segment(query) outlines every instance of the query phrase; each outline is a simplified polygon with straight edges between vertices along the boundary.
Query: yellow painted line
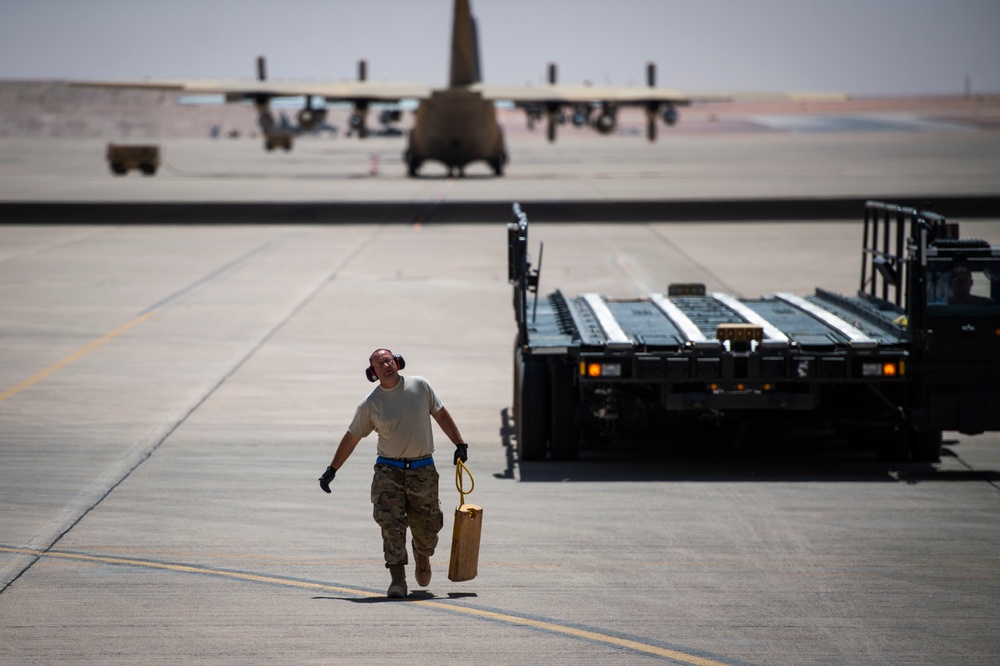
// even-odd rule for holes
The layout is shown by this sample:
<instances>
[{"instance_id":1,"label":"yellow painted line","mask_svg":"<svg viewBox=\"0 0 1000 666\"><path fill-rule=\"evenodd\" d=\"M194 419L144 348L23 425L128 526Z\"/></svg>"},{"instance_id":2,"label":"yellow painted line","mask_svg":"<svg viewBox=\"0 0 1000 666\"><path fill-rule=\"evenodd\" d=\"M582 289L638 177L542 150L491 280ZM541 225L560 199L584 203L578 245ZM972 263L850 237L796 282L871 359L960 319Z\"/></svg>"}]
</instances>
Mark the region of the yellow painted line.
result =
<instances>
[{"instance_id":1,"label":"yellow painted line","mask_svg":"<svg viewBox=\"0 0 1000 666\"><path fill-rule=\"evenodd\" d=\"M63 368L71 364L142 323L154 315L152 311L144 314L105 335L31 377L8 389L0 394L0 402L4 401L48 377Z\"/></svg>"},{"instance_id":2,"label":"yellow painted line","mask_svg":"<svg viewBox=\"0 0 1000 666\"><path fill-rule=\"evenodd\" d=\"M724 663L671 649L663 648L631 640L591 631L556 624L548 622L477 609L461 607L430 601L416 601L415 603L437 607L446 610L486 618L511 624L519 625L580 638L624 648L643 653L671 659L683 663L698 666L726 666Z\"/></svg>"},{"instance_id":3,"label":"yellow painted line","mask_svg":"<svg viewBox=\"0 0 1000 666\"><path fill-rule=\"evenodd\" d=\"M0 546L0 552L45 557L141 567L187 573L206 574L248 581L276 584L287 586L338 592L362 596L369 596L370 592L318 583L273 577L256 574L228 571L196 566L133 559L121 557L101 556L5 547Z\"/></svg>"},{"instance_id":4,"label":"yellow painted line","mask_svg":"<svg viewBox=\"0 0 1000 666\"><path fill-rule=\"evenodd\" d=\"M412 600L401 603L410 603L458 614L462 614L584 639L669 659L695 666L729 666L722 662L679 651L647 644L606 634L533 619L428 600ZM221 570L196 566L113 557L6 547L0 546L0 552L141 567L187 573L204 574L248 581L300 588L330 591L364 597L372 595L369 591L264 575Z\"/></svg>"}]
</instances>

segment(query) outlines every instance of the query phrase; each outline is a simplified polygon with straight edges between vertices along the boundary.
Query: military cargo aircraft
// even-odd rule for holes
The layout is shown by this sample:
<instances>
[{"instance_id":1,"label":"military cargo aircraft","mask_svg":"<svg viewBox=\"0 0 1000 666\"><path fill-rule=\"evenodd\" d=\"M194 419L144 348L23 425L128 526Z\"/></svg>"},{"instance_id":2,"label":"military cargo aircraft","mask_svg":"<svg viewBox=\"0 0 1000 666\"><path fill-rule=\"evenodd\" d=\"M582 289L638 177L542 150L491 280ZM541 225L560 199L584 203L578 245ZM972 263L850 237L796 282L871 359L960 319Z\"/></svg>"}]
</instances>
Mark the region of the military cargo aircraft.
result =
<instances>
[{"instance_id":1,"label":"military cargo aircraft","mask_svg":"<svg viewBox=\"0 0 1000 666\"><path fill-rule=\"evenodd\" d=\"M297 115L300 130L309 132L325 123L328 103L346 102L353 105L350 134L367 137L367 116L372 104L418 100L415 118L403 156L409 176L415 177L426 160L443 163L452 175L463 175L466 164L484 160L498 177L503 174L508 157L503 134L496 117L496 102L508 102L525 111L529 124L546 117L548 141L556 141L556 128L569 110L573 125L588 126L602 134L610 134L617 128L617 110L628 105L646 110L648 140L656 141L658 120L672 126L678 119L677 107L699 102L723 102L737 99L784 100L843 100L847 96L833 93L762 93L696 92L656 87L654 63L647 64L647 87L561 85L556 82L556 65L549 64L549 84L540 86L490 86L481 82L477 27L468 0L454 0L449 85L440 90L423 83L393 83L368 81L365 61L360 61L358 81L339 83L308 83L268 81L264 57L258 58L257 81L182 81L160 80L128 81L84 81L70 83L76 86L171 90L189 95L222 94L228 102L250 101L255 105L266 148L291 148L293 133L278 126L270 108L272 98L304 98L307 102Z\"/></svg>"}]
</instances>

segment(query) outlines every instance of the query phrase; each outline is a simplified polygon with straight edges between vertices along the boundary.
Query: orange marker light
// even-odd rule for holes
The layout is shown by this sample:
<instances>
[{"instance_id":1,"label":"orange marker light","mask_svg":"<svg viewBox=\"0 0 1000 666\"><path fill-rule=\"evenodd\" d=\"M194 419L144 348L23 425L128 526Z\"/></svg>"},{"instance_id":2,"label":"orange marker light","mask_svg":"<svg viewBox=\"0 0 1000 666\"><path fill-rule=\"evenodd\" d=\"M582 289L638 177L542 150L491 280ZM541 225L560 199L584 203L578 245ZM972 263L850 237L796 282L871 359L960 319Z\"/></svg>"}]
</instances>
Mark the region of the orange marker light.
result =
<instances>
[{"instance_id":1,"label":"orange marker light","mask_svg":"<svg viewBox=\"0 0 1000 666\"><path fill-rule=\"evenodd\" d=\"M895 364L891 363L884 363L882 371L884 376L891 377L897 375L897 370Z\"/></svg>"},{"instance_id":2,"label":"orange marker light","mask_svg":"<svg viewBox=\"0 0 1000 666\"><path fill-rule=\"evenodd\" d=\"M597 377L601 376L601 365L597 363L592 363L588 365L588 370L587 374L591 377Z\"/></svg>"}]
</instances>

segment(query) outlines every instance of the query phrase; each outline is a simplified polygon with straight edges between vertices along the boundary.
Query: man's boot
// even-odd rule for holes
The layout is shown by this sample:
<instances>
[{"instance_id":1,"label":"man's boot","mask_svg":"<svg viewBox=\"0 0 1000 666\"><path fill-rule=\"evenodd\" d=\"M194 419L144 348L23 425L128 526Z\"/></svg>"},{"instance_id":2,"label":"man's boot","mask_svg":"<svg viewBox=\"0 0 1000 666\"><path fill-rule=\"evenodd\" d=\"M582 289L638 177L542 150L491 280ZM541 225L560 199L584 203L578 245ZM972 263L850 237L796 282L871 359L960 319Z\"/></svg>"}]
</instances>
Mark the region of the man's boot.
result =
<instances>
[{"instance_id":1,"label":"man's boot","mask_svg":"<svg viewBox=\"0 0 1000 666\"><path fill-rule=\"evenodd\" d=\"M418 586L425 587L430 584L432 575L430 561L428 557L415 552L414 551L415 569L415 575Z\"/></svg>"},{"instance_id":2,"label":"man's boot","mask_svg":"<svg viewBox=\"0 0 1000 666\"><path fill-rule=\"evenodd\" d=\"M405 572L405 566L401 564L397 565L392 565L388 567L392 578L392 581L387 592L387 597L392 598L402 598L406 597L408 593Z\"/></svg>"}]
</instances>

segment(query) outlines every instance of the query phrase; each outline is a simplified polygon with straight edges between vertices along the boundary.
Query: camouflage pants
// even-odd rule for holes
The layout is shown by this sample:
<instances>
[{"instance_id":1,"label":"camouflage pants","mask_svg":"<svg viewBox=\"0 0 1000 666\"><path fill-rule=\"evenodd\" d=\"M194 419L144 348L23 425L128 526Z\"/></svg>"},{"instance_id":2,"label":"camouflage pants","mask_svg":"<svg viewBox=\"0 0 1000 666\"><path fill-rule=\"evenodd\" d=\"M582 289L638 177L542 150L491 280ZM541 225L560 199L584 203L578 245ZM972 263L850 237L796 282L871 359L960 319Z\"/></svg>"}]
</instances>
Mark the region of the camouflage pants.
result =
<instances>
[{"instance_id":1,"label":"camouflage pants","mask_svg":"<svg viewBox=\"0 0 1000 666\"><path fill-rule=\"evenodd\" d=\"M414 552L431 557L438 543L438 535L444 522L439 499L439 475L434 465L406 470L383 464L375 464L371 491L374 519L381 528L386 567L408 563L408 555L406 547L406 529L410 528Z\"/></svg>"}]
</instances>

